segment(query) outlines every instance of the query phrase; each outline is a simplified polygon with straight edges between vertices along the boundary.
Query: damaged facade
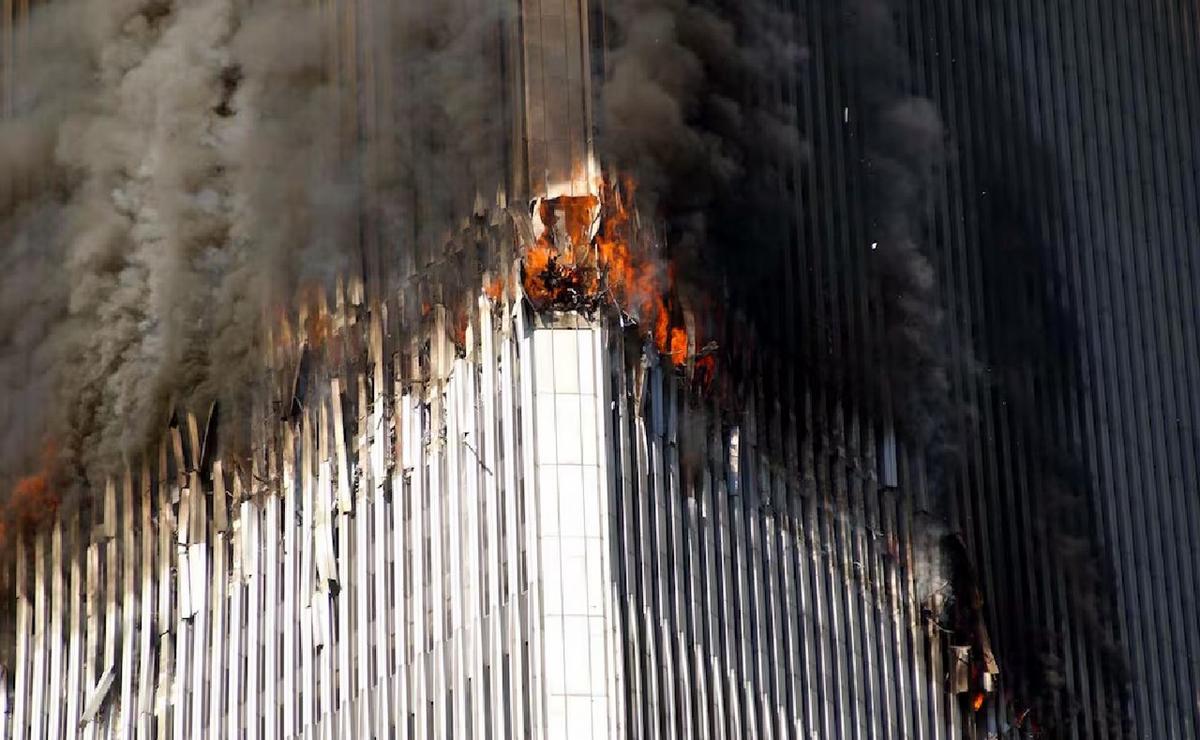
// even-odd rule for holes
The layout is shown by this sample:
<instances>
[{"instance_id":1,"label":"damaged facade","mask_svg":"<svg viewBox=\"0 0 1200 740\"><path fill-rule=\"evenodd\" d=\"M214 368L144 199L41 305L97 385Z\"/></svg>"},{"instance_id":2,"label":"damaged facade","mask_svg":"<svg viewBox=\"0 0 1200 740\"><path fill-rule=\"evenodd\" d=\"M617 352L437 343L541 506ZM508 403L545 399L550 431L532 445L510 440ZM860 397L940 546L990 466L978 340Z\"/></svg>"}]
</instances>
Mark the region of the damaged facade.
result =
<instances>
[{"instance_id":1,"label":"damaged facade","mask_svg":"<svg viewBox=\"0 0 1200 740\"><path fill-rule=\"evenodd\" d=\"M604 208L590 137L586 17L546 5L525 7L522 50L524 114L513 132L525 137L530 212L498 200L479 209L455 243L488 250L492 272L450 280L414 267L407 292L372 296L370 282L350 277L331 295L311 296L298 317L272 328L274 397L261 399L249 461L206 454L207 419L184 413L168 429L159 452L111 481L88 516L67 518L23 544L16 568L16 661L9 671L4 713L11 736L154 737L834 737L904 726L923 734L966 732L974 717L967 695L985 686L980 678L951 685L955 659L974 661L931 617L942 566L912 556L913 499L896 491L913 485L919 473L875 425L840 410L828 415L804 403L785 413L751 381L732 411L694 383L703 354L650 285L639 291L629 255L599 251L620 216ZM631 275L621 295L598 289L600 267ZM880 451L890 457L890 488L879 485Z\"/></svg>"},{"instance_id":2,"label":"damaged facade","mask_svg":"<svg viewBox=\"0 0 1200 740\"><path fill-rule=\"evenodd\" d=\"M729 369L711 361L732 340L703 334L696 312L669 299L670 280L611 245L617 229L636 219L597 164L594 76L602 8L529 0L496 31L504 40L494 69L508 87L508 180L496 196L479 197L448 243L400 266L402 290L387 289L372 269L388 262L386 249L364 236L365 268L274 326L265 365L273 392L257 402L249 459L220 454L216 416L179 412L155 451L110 480L89 511L69 515L22 540L14 563L16 656L0 692L0 737L501 738L750 738L1119 736L1128 720L1184 738L1196 717L1184 690L1197 671L1194 653L1177 674L1162 670L1153 680L1174 686L1171 712L1138 692L1129 710L1127 681L1090 629L1114 636L1139 624L1135 580L1121 581L1122 617L1117 627L1089 625L1035 507L1017 496L1038 436L1009 423L1001 392L964 374L959 392L980 394L983 438L1013 444L992 457L975 448L949 485L901 440L888 414L802 377L795 355L755 349ZM804 311L850 325L845 337L874 330L828 269L837 239L871 244L862 225L838 222L854 174L837 173L779 187L810 192L813 213L797 215L796 258L784 276L779 323L792 329ZM799 84L807 109L838 112L812 125L815 148L854 153L853 94L818 82ZM971 108L932 73L938 63L918 35L925 2L899 15L923 86L950 111ZM952 254L942 263L954 327L971 326L975 284L982 246L974 240L964 268ZM839 17L815 1L807 41L837 34ZM1183 634L1196 618L1190 575L1168 628ZM1098 526L1117 530L1125 553L1146 543L1107 512ZM370 90L372 71L343 40L343 62ZM1034 661L1053 666L1061 683L1022 679ZM344 19L364 20L372 3L339 3ZM1195 503L1180 505L1179 531L1195 529ZM932 229L950 242L955 220L939 212ZM834 340L815 330L795 343L803 351ZM1143 672L1169 660L1161 649L1136 662ZM937 38L964 54L947 21ZM354 115L381 115L365 94ZM976 176L951 163L946 178ZM1194 483L1194 464L1171 459ZM937 205L960 216L961 200ZM932 501L947 498L947 523Z\"/></svg>"},{"instance_id":3,"label":"damaged facade","mask_svg":"<svg viewBox=\"0 0 1200 740\"><path fill-rule=\"evenodd\" d=\"M14 737L80 736L237 737L806 737L882 731L898 721L931 732L959 726L970 711L959 698L986 685L957 675L977 645L954 646L917 598L934 572L914 572L911 502L878 484L874 432L852 419L833 433L839 444L825 452L766 427L768 401L752 396L736 421L691 394L677 372L634 334L573 314L535 314L527 302L479 296L462 348L455 348L444 309L433 310L427 346L388 347L375 310L364 326L335 313L329 343L361 331L370 350L351 375L314 370L294 414L266 416L250 466L203 465L202 422L191 415L169 430L159 455L111 483L93 522L65 521L30 542L18 564L17 659L6 710ZM64 560L62 540L82 535L87 548Z\"/></svg>"}]
</instances>

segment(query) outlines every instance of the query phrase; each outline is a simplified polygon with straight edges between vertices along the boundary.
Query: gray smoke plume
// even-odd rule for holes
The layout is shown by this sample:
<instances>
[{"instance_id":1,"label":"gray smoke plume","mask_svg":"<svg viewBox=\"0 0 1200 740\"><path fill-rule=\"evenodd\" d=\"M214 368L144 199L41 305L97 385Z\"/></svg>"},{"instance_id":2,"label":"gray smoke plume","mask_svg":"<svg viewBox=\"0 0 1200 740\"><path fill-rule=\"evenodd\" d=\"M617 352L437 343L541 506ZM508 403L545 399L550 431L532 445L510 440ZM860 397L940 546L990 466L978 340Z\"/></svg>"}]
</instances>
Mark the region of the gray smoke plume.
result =
<instances>
[{"instance_id":1,"label":"gray smoke plume","mask_svg":"<svg viewBox=\"0 0 1200 740\"><path fill-rule=\"evenodd\" d=\"M53 440L62 466L60 485L80 485L136 454L161 431L172 406L193 406L252 387L264 315L315 269L332 272L345 262L344 246L336 237L356 196L331 163L337 129L330 122L331 89L323 70L326 45L316 11L268 2L248 7L226 0L181 4L147 0L95 4L69 0L40 6L20 33L28 41L19 57L11 110L0 123L0 169L12 187L0 211L0 261L4 265L0 328L0 407L8 423L1 451L4 485L32 467L42 437Z\"/></svg>"},{"instance_id":2,"label":"gray smoke plume","mask_svg":"<svg viewBox=\"0 0 1200 740\"><path fill-rule=\"evenodd\" d=\"M361 53L351 56L338 46L346 30L316 6L277 0L242 4L234 0L123 0L101 3L63 0L39 6L18 33L23 40L0 134L0 414L9 422L0 435L0 489L7 492L16 478L38 467L44 438L54 442L62 488L84 489L156 440L174 408L206 409L213 399L231 407L222 417L249 423L251 399L261 396L264 327L293 305L300 286L328 286L335 277L363 269L362 240L368 236L411 267L436 255L455 219L471 214L475 194L494 202L506 160L500 46L507 2L488 0L476 9L448 0L377 9L380 17L356 19ZM374 71L372 116L364 112L363 96L339 82L367 78L367 64ZM244 442L245 429L222 427L223 445Z\"/></svg>"},{"instance_id":3,"label":"gray smoke plume","mask_svg":"<svg viewBox=\"0 0 1200 740\"><path fill-rule=\"evenodd\" d=\"M511 4L502 0L483 0L467 3L452 0L405 2L382 8L375 35L367 38L367 52L375 55L390 94L381 97L377 127L368 136L369 181L376 198L368 211L383 244L396 248L407 263L388 277L404 281L412 271L444 258L449 235L480 206L496 205L497 193L506 186L509 159L508 122L515 113L507 99L505 71L516 64L501 44L508 24L513 22Z\"/></svg>"}]
</instances>

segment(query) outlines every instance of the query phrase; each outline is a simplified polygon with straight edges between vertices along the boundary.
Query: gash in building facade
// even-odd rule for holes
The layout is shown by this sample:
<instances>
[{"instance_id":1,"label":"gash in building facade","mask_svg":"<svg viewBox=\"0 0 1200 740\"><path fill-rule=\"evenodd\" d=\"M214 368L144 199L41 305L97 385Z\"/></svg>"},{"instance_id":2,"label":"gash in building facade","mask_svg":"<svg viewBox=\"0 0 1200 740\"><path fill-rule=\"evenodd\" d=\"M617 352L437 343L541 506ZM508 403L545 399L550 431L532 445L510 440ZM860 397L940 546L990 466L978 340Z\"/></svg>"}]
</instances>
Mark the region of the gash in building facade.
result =
<instances>
[{"instance_id":1,"label":"gash in building facade","mask_svg":"<svg viewBox=\"0 0 1200 740\"><path fill-rule=\"evenodd\" d=\"M150 451L132 457L82 506L23 536L13 568L15 653L1 697L0 737L503 738L776 738L1195 737L1200 710L1197 320L1197 7L1180 3L813 0L800 3L575 2L459 3L445 10L471 34L426 27L433 52L413 57L403 7L365 0L325 4L340 121L379 163L404 156L395 139L429 100L491 121L454 146L492 151L460 193L421 196L421 183L456 173L414 166L414 196L396 208L414 223L400 249L375 211L356 226L361 261L270 323L245 456L220 441L229 424L208 410L179 410ZM733 185L696 207L668 179L630 120L671 129L624 73L693 104L675 110L690 131L737 141ZM731 44L727 80L710 51L739 36L772 44L765 68L754 44ZM638 238L656 241L655 270L626 267ZM659 197L640 213L622 167ZM474 83L461 97L435 85L449 69ZM717 248L686 250L698 214ZM4 13L6 39L20 38L22 9Z\"/></svg>"}]
</instances>

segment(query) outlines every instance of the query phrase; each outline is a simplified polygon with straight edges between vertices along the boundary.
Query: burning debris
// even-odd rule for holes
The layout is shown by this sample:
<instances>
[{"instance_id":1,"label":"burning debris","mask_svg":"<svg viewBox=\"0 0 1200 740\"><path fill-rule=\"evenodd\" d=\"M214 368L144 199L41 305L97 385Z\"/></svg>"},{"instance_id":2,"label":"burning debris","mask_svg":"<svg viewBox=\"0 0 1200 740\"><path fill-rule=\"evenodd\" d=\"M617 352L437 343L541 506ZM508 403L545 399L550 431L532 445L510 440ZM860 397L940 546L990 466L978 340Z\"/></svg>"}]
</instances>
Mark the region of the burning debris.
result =
<instances>
[{"instance_id":1,"label":"burning debris","mask_svg":"<svg viewBox=\"0 0 1200 740\"><path fill-rule=\"evenodd\" d=\"M600 199L593 195L565 196L535 200L532 216L536 241L526 252L524 264L524 288L531 301L540 308L556 307L593 314L602 302L602 276L605 266L600 256L595 240L600 219Z\"/></svg>"},{"instance_id":2,"label":"burning debris","mask_svg":"<svg viewBox=\"0 0 1200 740\"><path fill-rule=\"evenodd\" d=\"M966 545L961 536L956 534L945 538L944 546L949 556L952 576L950 596L933 613L939 629L948 635L954 660L951 667L950 688L953 692L966 697L968 705L974 713L982 710L991 694L995 691L999 670L993 651L983 612L984 600Z\"/></svg>"},{"instance_id":3,"label":"burning debris","mask_svg":"<svg viewBox=\"0 0 1200 740\"><path fill-rule=\"evenodd\" d=\"M647 329L660 355L679 368L689 360L690 334L679 319L673 268L661 266L646 256L648 249L634 250L635 232L630 210L634 189L632 181L625 180L623 192L605 180L599 187L600 195L564 196L535 200L532 211L535 242L526 249L523 262L523 286L528 297L538 309L576 310L591 316L604 305L613 305L624 315ZM709 382L715 369L714 346L696 356L704 361Z\"/></svg>"}]
</instances>

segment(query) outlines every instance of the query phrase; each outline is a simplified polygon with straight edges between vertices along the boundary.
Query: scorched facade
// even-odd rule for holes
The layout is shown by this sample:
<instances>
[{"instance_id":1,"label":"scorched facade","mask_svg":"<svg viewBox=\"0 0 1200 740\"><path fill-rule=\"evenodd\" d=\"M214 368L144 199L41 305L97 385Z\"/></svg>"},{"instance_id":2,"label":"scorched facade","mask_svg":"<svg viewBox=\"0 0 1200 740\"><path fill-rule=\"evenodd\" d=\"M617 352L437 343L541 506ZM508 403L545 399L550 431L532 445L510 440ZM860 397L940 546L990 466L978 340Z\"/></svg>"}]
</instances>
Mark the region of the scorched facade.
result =
<instances>
[{"instance_id":1,"label":"scorched facade","mask_svg":"<svg viewBox=\"0 0 1200 740\"><path fill-rule=\"evenodd\" d=\"M1109 3L945 8L936 3L804 2L778 34L808 55L763 89L812 146L772 162L783 239L764 299L773 325L733 302L718 341L706 342L704 307L581 279L593 259L611 273L628 255L606 251L617 228L654 230L649 215L626 212L603 148L602 83L611 63L605 3L523 0L489 21L472 74L495 94L497 182L452 197L454 227L393 254L369 217L360 222L361 263L270 324L263 362L270 392L255 400L248 456L227 455L213 411L179 409L150 453L129 460L86 507L22 537L13 566L15 656L0 694L0 737L291 738L915 738L1192 736L1197 716L1195 434L1195 270L1190 245L1196 213L1164 213L1130 180L1141 165L1176 209L1195 204L1194 131L1196 10L1161 2L1143 13ZM901 403L872 387L860 366L834 360L872 344L890 325L866 295L877 238L878 131L857 114L876 105L855 24L883 10L905 59L900 90L942 110L946 149L917 205L950 342L947 393L973 424L951 455L931 456L906 438ZM403 122L402 80L372 37L388 7L368 0L327 4L342 117L364 142ZM1145 99L1152 121L1118 108L1088 74ZM1098 131L1127 169L1119 177L1088 131ZM4 13L6 39L20 38L20 12ZM862 360L873 369L909 362L885 353ZM1030 192L1062 206L1058 214L1024 200ZM446 204L413 200L416 220ZM1155 53L1148 28L1173 39ZM1039 144L1055 155L1027 165ZM1082 327L1076 345L1059 324ZM1064 370L1048 357L1078 358Z\"/></svg>"}]
</instances>

